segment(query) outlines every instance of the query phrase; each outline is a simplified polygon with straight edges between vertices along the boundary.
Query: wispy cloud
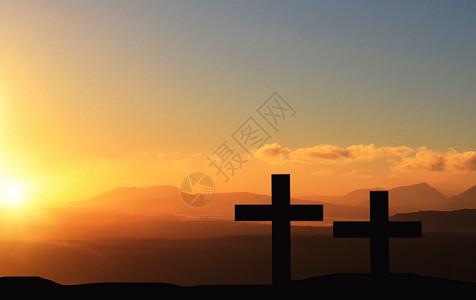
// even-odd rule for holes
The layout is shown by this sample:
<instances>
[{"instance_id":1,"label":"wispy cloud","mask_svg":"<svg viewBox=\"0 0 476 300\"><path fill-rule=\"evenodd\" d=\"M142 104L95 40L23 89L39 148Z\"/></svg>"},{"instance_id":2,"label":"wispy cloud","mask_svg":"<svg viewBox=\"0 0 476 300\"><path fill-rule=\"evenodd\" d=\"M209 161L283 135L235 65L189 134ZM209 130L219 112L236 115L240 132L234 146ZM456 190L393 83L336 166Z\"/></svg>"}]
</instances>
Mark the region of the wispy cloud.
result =
<instances>
[{"instance_id":1,"label":"wispy cloud","mask_svg":"<svg viewBox=\"0 0 476 300\"><path fill-rule=\"evenodd\" d=\"M342 164L363 161L369 162L381 158L390 158L409 156L413 151L411 148L403 146L395 147L377 147L373 144L365 145L354 145L346 147L341 147L327 144L323 144L311 147L301 148L291 150L281 145L276 143L265 145L256 152L255 157L267 160L278 160L296 163L333 164Z\"/></svg>"}]
</instances>

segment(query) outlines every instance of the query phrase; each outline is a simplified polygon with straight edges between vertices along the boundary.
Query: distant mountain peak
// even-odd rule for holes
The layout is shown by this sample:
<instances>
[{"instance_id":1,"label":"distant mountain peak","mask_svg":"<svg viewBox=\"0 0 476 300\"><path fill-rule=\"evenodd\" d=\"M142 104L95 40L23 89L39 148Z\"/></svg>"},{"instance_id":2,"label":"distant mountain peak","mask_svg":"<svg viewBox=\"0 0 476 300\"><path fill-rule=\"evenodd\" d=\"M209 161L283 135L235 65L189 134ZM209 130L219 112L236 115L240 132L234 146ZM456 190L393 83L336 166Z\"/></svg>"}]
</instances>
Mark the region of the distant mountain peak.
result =
<instances>
[{"instance_id":1,"label":"distant mountain peak","mask_svg":"<svg viewBox=\"0 0 476 300\"><path fill-rule=\"evenodd\" d=\"M114 189L113 191L119 190L120 191L126 190L130 190L149 189L169 189L178 190L179 188L175 186L169 185L155 185L157 186L139 187L129 187L121 186Z\"/></svg>"},{"instance_id":2,"label":"distant mountain peak","mask_svg":"<svg viewBox=\"0 0 476 300\"><path fill-rule=\"evenodd\" d=\"M137 200L155 200L163 198L179 198L179 188L175 186L169 185L157 185L159 186L139 187L118 187L110 191L93 197L87 200L77 202L77 203L90 204L94 203L97 204L99 203L109 205L112 207L117 205L119 202L126 203L133 203Z\"/></svg>"},{"instance_id":3,"label":"distant mountain peak","mask_svg":"<svg viewBox=\"0 0 476 300\"><path fill-rule=\"evenodd\" d=\"M463 197L476 197L476 185L473 186L459 194L455 196L454 197L454 198Z\"/></svg>"},{"instance_id":4,"label":"distant mountain peak","mask_svg":"<svg viewBox=\"0 0 476 300\"><path fill-rule=\"evenodd\" d=\"M401 191L405 190L411 192L409 191L420 192L428 192L437 193L443 195L444 197L448 197L447 196L440 192L435 188L425 182L421 182L421 183L410 185L401 186L390 189L390 191Z\"/></svg>"},{"instance_id":5,"label":"distant mountain peak","mask_svg":"<svg viewBox=\"0 0 476 300\"><path fill-rule=\"evenodd\" d=\"M472 209L476 208L476 185L475 185L470 188L459 194L454 196L451 198L451 202L449 208L454 209L468 208Z\"/></svg>"},{"instance_id":6,"label":"distant mountain peak","mask_svg":"<svg viewBox=\"0 0 476 300\"><path fill-rule=\"evenodd\" d=\"M430 188L435 189L426 182L420 182L420 183L408 185L405 185L393 188L393 189L398 188Z\"/></svg>"}]
</instances>

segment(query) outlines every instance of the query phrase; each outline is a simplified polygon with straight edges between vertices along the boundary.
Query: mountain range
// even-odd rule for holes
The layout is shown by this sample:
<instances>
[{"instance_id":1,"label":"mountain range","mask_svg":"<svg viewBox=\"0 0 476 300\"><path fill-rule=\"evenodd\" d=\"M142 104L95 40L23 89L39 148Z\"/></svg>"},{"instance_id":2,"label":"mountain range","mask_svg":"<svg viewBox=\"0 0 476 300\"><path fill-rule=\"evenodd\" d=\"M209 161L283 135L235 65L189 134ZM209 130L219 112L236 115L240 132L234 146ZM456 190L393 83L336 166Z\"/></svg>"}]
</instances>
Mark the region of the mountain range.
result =
<instances>
[{"instance_id":1,"label":"mountain range","mask_svg":"<svg viewBox=\"0 0 476 300\"><path fill-rule=\"evenodd\" d=\"M246 192L217 193L208 205L198 208L188 206L181 200L179 188L172 186L153 186L144 188L122 187L86 200L70 203L71 207L84 208L92 208L131 213L139 213L145 215L178 215L220 217L233 219L235 204L271 204L271 196ZM476 186L452 197L448 197L426 183L420 183L412 185L396 187L389 190L389 206L390 214L432 210L476 209ZM354 219L368 218L369 202L369 191L374 190L383 190L380 188L356 190L342 196L321 196L317 195L292 197L292 204L323 204L326 217L333 219L346 218L350 217Z\"/></svg>"},{"instance_id":2,"label":"mountain range","mask_svg":"<svg viewBox=\"0 0 476 300\"><path fill-rule=\"evenodd\" d=\"M4 238L71 239L92 240L114 238L140 238L144 239L157 238L200 238L237 235L260 234L271 234L270 222L234 222L234 204L271 204L271 196L246 192L216 193L210 204L199 208L187 206L180 197L180 189L173 186L154 186L145 188L121 187L83 201L70 202L60 206L43 208L21 218L7 218L7 211L0 211L0 233ZM454 197L448 197L425 183L413 185L398 187L389 190L390 215L392 219L419 220L424 221L423 230L434 232L476 232L476 224L472 221L476 215L476 211L469 210L464 213L458 211L462 209L476 209L476 190L475 186ZM302 235L328 233L334 220L369 220L369 189L361 189L342 196L305 196L291 199L293 204L324 204L324 220L317 222L293 222L293 233Z\"/></svg>"},{"instance_id":3,"label":"mountain range","mask_svg":"<svg viewBox=\"0 0 476 300\"><path fill-rule=\"evenodd\" d=\"M440 192L435 188L426 183L413 184L415 185L402 186L389 189L389 208L391 214L424 210L449 210L470 208L471 209L476 208L476 185L460 194L450 197ZM369 203L369 192L372 190L384 190L381 188L358 189L342 196L321 196L317 195L305 196L299 198L327 203L356 206L364 206L368 207Z\"/></svg>"}]
</instances>

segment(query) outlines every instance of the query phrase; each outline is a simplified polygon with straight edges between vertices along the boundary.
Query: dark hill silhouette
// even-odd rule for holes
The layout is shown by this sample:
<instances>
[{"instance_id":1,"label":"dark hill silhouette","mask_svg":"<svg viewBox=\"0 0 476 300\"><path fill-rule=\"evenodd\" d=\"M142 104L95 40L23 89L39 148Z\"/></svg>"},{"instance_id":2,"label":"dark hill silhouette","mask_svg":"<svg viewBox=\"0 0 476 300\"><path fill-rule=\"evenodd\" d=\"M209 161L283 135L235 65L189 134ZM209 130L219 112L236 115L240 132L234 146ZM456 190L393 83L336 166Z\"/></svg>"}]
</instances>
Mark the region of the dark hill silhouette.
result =
<instances>
[{"instance_id":1,"label":"dark hill silhouette","mask_svg":"<svg viewBox=\"0 0 476 300\"><path fill-rule=\"evenodd\" d=\"M110 298L123 297L131 297L135 299L149 297L153 294L157 295L172 294L175 298L190 297L205 297L209 299L220 299L234 297L245 297L249 299L260 299L279 296L285 293L288 297L301 298L318 293L320 295L330 295L334 298L341 299L345 297L360 295L365 299L382 299L389 292L395 297L403 297L407 299L415 299L419 297L430 297L441 296L441 293L451 293L452 299L476 293L476 284L467 282L408 274L392 274L382 278L375 277L368 274L332 274L295 281L285 288L276 288L269 285L218 285L190 286L186 287L170 284L147 282L149 283L98 283L75 285L59 285L46 280L42 280L26 277L0 278L0 287L4 292L14 292L18 296L30 292L47 292L49 297L87 296L96 299L106 296Z\"/></svg>"},{"instance_id":2,"label":"dark hill silhouette","mask_svg":"<svg viewBox=\"0 0 476 300\"><path fill-rule=\"evenodd\" d=\"M37 276L7 276L3 277L0 277L0 286L3 288L11 288L13 287L23 289L21 284L25 284L29 287L34 288L44 288L49 287L47 288L59 287L60 284L50 280Z\"/></svg>"},{"instance_id":3,"label":"dark hill silhouette","mask_svg":"<svg viewBox=\"0 0 476 300\"><path fill-rule=\"evenodd\" d=\"M9 241L0 248L1 275L25 275L32 274L53 280L62 284L73 284L97 282L162 282L185 285L244 284L271 284L271 235L230 236L207 238L169 239L106 238L94 241L68 240L60 241L56 240L31 242ZM406 272L428 276L476 282L476 234L432 233L425 232L421 239L390 239L390 273ZM369 239L334 239L331 231L327 233L308 235L292 235L292 279L294 280L335 273L362 273L369 272Z\"/></svg>"},{"instance_id":4,"label":"dark hill silhouette","mask_svg":"<svg viewBox=\"0 0 476 300\"><path fill-rule=\"evenodd\" d=\"M463 192L450 198L448 208L451 209L459 209L463 208L472 209L476 209L476 185Z\"/></svg>"},{"instance_id":5,"label":"dark hill silhouette","mask_svg":"<svg viewBox=\"0 0 476 300\"><path fill-rule=\"evenodd\" d=\"M398 214L392 217L391 220L396 221L408 221L412 220L417 221L422 221L422 230L428 232L469 233L476 233L476 209L462 209L464 210L446 211L425 211L410 213Z\"/></svg>"}]
</instances>

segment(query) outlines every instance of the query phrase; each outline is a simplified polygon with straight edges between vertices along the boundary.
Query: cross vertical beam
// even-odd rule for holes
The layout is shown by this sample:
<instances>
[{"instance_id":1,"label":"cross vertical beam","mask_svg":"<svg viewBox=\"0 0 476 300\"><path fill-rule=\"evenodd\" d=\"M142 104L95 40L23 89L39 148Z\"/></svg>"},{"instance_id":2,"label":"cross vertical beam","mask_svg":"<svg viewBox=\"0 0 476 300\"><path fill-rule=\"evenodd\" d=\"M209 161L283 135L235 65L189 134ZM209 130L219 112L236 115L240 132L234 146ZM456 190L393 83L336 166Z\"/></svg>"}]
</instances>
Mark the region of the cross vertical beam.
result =
<instances>
[{"instance_id":1,"label":"cross vertical beam","mask_svg":"<svg viewBox=\"0 0 476 300\"><path fill-rule=\"evenodd\" d=\"M291 262L290 257L291 253L290 244L290 220L289 216L290 204L290 178L288 174L276 174L272 176L272 208L273 212L272 227L272 249L273 281L281 285L291 281Z\"/></svg>"},{"instance_id":2,"label":"cross vertical beam","mask_svg":"<svg viewBox=\"0 0 476 300\"><path fill-rule=\"evenodd\" d=\"M376 274L389 274L389 241L387 233L388 215L388 192L379 192L370 192L370 216L372 233L370 233L371 237L370 242L371 268L371 273Z\"/></svg>"}]
</instances>

